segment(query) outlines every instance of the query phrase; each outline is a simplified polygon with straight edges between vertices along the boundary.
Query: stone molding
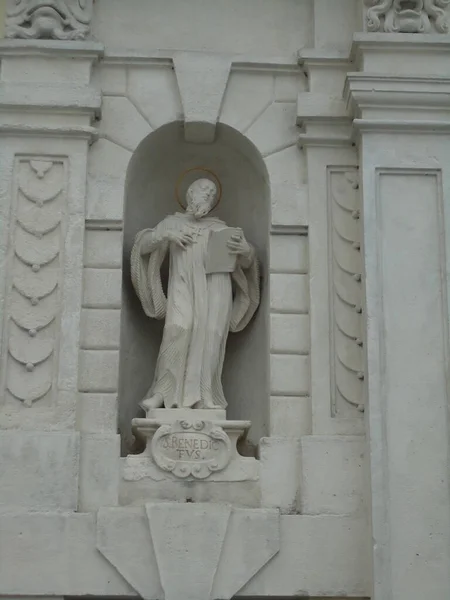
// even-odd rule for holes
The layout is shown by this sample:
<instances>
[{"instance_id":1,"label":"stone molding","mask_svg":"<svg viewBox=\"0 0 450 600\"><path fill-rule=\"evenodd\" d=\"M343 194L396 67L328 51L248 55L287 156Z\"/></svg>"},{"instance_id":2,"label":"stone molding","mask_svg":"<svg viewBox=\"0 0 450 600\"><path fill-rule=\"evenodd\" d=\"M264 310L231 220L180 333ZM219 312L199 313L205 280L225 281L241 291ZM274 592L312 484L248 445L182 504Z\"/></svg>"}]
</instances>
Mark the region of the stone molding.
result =
<instances>
[{"instance_id":1,"label":"stone molding","mask_svg":"<svg viewBox=\"0 0 450 600\"><path fill-rule=\"evenodd\" d=\"M449 39L434 35L424 35L410 36L404 33L393 36L386 34L360 34L355 36L351 54L355 65L361 72L348 72L344 89L344 98L348 108L348 112L353 118L353 126L358 131L376 131L430 133L447 135L450 127L450 67L448 60ZM392 63L398 66L394 74L390 74L389 67Z\"/></svg>"},{"instance_id":2,"label":"stone molding","mask_svg":"<svg viewBox=\"0 0 450 600\"><path fill-rule=\"evenodd\" d=\"M343 80L350 67L348 52L306 48L298 52L298 62L309 82L309 90L298 94L297 103L297 124L300 128L298 144L301 148L308 147L345 147L350 145L352 140L351 124L342 95L332 91L327 90L325 81L329 78L335 79L337 73L341 74Z\"/></svg>"},{"instance_id":3,"label":"stone molding","mask_svg":"<svg viewBox=\"0 0 450 600\"><path fill-rule=\"evenodd\" d=\"M347 146L351 144L351 122L348 116L344 101L339 97L332 98L327 94L311 92L302 92L298 95L297 124L300 128L300 133L298 139L298 147L315 146L333 147Z\"/></svg>"},{"instance_id":4,"label":"stone molding","mask_svg":"<svg viewBox=\"0 0 450 600\"><path fill-rule=\"evenodd\" d=\"M104 48L103 44L93 41L68 41L40 39L0 39L0 58L5 58L9 57L16 58L20 57L31 58L41 57L50 58L69 58L74 61L87 60L95 62L104 56Z\"/></svg>"},{"instance_id":5,"label":"stone molding","mask_svg":"<svg viewBox=\"0 0 450 600\"><path fill-rule=\"evenodd\" d=\"M103 54L103 45L95 42L81 42L77 41L4 39L0 41L0 58L2 62L2 80L0 84L0 136L60 138L84 139L91 142L97 139L97 130L93 123L101 114L102 97L100 91L90 82L92 65L98 61ZM62 80L52 76L46 70L45 64L52 64L57 61L64 65L64 76ZM22 70L27 62L31 65L21 76ZM64 118L69 112L73 119ZM42 82L38 76L42 72Z\"/></svg>"},{"instance_id":6,"label":"stone molding","mask_svg":"<svg viewBox=\"0 0 450 600\"><path fill-rule=\"evenodd\" d=\"M37 39L83 40L88 36L93 12L93 0L9 0L7 3L5 37L10 38Z\"/></svg>"},{"instance_id":7,"label":"stone molding","mask_svg":"<svg viewBox=\"0 0 450 600\"><path fill-rule=\"evenodd\" d=\"M448 15L446 9L449 4L450 0L363 0L367 8L366 19L366 27L368 32L405 33L428 33L432 32L443 33L449 33Z\"/></svg>"}]
</instances>

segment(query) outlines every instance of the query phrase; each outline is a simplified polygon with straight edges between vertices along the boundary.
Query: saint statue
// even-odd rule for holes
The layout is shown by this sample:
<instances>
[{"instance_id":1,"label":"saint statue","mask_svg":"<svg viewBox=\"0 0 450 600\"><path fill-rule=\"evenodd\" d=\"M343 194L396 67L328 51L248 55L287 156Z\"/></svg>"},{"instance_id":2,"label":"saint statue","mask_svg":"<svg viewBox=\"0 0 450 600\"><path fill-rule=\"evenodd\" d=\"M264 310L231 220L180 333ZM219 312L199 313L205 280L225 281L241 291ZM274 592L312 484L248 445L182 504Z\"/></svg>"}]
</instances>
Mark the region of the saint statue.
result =
<instances>
[{"instance_id":1,"label":"saint statue","mask_svg":"<svg viewBox=\"0 0 450 600\"><path fill-rule=\"evenodd\" d=\"M133 284L146 315L151 318L165 319L164 331L152 385L140 405L147 411L153 408L185 408L222 409L226 407L221 378L228 332L238 332L245 328L257 310L260 298L259 268L255 250L246 240L242 230L228 227L222 220L208 216L220 199L217 185L210 179L201 178L193 182L187 190L185 213L178 212L165 218L154 229L146 229L138 233L131 253L131 272ZM161 265L169 252L169 279L166 295L161 280Z\"/></svg>"}]
</instances>

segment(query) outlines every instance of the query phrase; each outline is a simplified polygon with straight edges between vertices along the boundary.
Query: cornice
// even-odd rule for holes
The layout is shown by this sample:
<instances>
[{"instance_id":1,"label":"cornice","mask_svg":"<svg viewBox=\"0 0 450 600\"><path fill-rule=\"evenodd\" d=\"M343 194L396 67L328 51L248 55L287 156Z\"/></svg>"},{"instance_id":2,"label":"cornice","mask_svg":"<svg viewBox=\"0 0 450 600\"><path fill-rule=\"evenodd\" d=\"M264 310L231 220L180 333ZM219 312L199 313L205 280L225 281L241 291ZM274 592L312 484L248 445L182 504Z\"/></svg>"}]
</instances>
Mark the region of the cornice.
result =
<instances>
[{"instance_id":1,"label":"cornice","mask_svg":"<svg viewBox=\"0 0 450 600\"><path fill-rule=\"evenodd\" d=\"M20 125L0 124L0 137L26 137L76 139L86 140L91 143L97 140L99 136L96 128L89 126L70 126L64 127L52 126Z\"/></svg>"},{"instance_id":2,"label":"cornice","mask_svg":"<svg viewBox=\"0 0 450 600\"><path fill-rule=\"evenodd\" d=\"M407 54L412 61L412 54L418 53L422 55L435 55L444 54L448 57L450 49L450 35L435 34L403 33L356 33L354 36L349 58L351 63L355 64L355 69L361 68L361 65L364 54L377 52L385 54L390 52L397 53L401 52Z\"/></svg>"},{"instance_id":3,"label":"cornice","mask_svg":"<svg viewBox=\"0 0 450 600\"><path fill-rule=\"evenodd\" d=\"M346 105L343 99L338 97L333 97L328 94L312 92L302 92L298 94L297 103L297 124L300 125L304 122L324 122L332 121L337 122L340 120L348 120L348 115L346 109Z\"/></svg>"},{"instance_id":4,"label":"cornice","mask_svg":"<svg viewBox=\"0 0 450 600\"><path fill-rule=\"evenodd\" d=\"M372 109L384 109L387 113L391 110L406 109L414 110L415 114L431 115L438 111L444 114L446 119L446 113L450 113L450 77L410 75L387 75L376 73L369 73L349 72L347 76L344 91L344 98L351 113L364 116L364 111Z\"/></svg>"},{"instance_id":5,"label":"cornice","mask_svg":"<svg viewBox=\"0 0 450 600\"><path fill-rule=\"evenodd\" d=\"M349 52L325 49L306 48L299 51L297 56L299 66L309 65L319 67L325 67L329 68L331 66L345 68L347 67L350 61L350 57Z\"/></svg>"},{"instance_id":6,"label":"cornice","mask_svg":"<svg viewBox=\"0 0 450 600\"><path fill-rule=\"evenodd\" d=\"M353 119L353 125L355 130L358 134L371 132L395 134L401 133L443 135L448 136L450 132L450 115L448 121L422 120L400 120L378 119Z\"/></svg>"},{"instance_id":7,"label":"cornice","mask_svg":"<svg viewBox=\"0 0 450 600\"><path fill-rule=\"evenodd\" d=\"M303 49L298 52L298 64L308 78L313 71L336 71L347 72L350 68L351 64L348 52L318 49Z\"/></svg>"},{"instance_id":8,"label":"cornice","mask_svg":"<svg viewBox=\"0 0 450 600\"><path fill-rule=\"evenodd\" d=\"M344 100L342 98L332 97L328 94L309 92L303 92L298 95L297 110L297 125L302 129L297 142L300 147L313 146L333 147L340 146L347 146L351 141L351 120L348 114Z\"/></svg>"},{"instance_id":9,"label":"cornice","mask_svg":"<svg viewBox=\"0 0 450 600\"><path fill-rule=\"evenodd\" d=\"M302 126L302 130L298 137L297 144L299 148L312 147L348 147L352 142L352 123L350 118L343 119L342 118L320 122L320 124L309 121L305 121Z\"/></svg>"},{"instance_id":10,"label":"cornice","mask_svg":"<svg viewBox=\"0 0 450 600\"><path fill-rule=\"evenodd\" d=\"M43 56L49 58L60 58L85 59L95 61L99 60L104 54L104 48L103 44L92 41L81 41L37 40L5 39L0 39L0 59L8 57L30 57Z\"/></svg>"},{"instance_id":11,"label":"cornice","mask_svg":"<svg viewBox=\"0 0 450 600\"><path fill-rule=\"evenodd\" d=\"M173 56L180 55L180 50L168 49L163 50L155 49L145 53L138 53L131 51L125 51L116 52L113 50L106 51L102 61L106 65L139 66L148 66L168 68L173 68ZM231 69L234 71L284 72L295 73L299 73L299 67L297 61L294 57L277 57L236 54L231 56Z\"/></svg>"}]
</instances>

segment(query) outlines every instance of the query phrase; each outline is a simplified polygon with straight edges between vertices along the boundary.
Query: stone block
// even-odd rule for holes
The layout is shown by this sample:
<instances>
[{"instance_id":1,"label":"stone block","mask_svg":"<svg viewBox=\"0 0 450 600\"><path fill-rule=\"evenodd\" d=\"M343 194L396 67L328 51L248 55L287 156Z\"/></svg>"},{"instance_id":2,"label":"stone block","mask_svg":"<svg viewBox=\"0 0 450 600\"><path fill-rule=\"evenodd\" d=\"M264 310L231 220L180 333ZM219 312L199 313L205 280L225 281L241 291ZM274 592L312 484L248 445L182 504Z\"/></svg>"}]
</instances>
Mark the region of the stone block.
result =
<instances>
[{"instance_id":1,"label":"stone block","mask_svg":"<svg viewBox=\"0 0 450 600\"><path fill-rule=\"evenodd\" d=\"M230 504L235 507L250 508L259 508L261 504L261 495L259 477L259 471L260 461L256 461L259 469L253 481L223 481L211 480L206 484L200 481L176 481L164 478L164 474L160 470L156 478L156 470L152 473L139 457L135 455L130 455L121 459L122 469L122 474L119 493L120 505L124 506L131 505L141 505L146 501L170 501L182 503L195 503Z\"/></svg>"},{"instance_id":2,"label":"stone block","mask_svg":"<svg viewBox=\"0 0 450 600\"><path fill-rule=\"evenodd\" d=\"M275 80L275 100L279 102L292 102L297 101L298 92L305 89L305 77L299 77L298 72L294 71L291 73L281 74L277 74Z\"/></svg>"},{"instance_id":3,"label":"stone block","mask_svg":"<svg viewBox=\"0 0 450 600\"><path fill-rule=\"evenodd\" d=\"M309 315L281 314L272 314L270 317L271 328L270 332L271 348L271 353L286 353L309 354L311 342L310 340L309 319Z\"/></svg>"},{"instance_id":4,"label":"stone block","mask_svg":"<svg viewBox=\"0 0 450 600\"><path fill-rule=\"evenodd\" d=\"M296 126L297 105L296 100L292 102L272 103L251 126L246 133L249 139L254 143L264 157L275 153L286 148L287 146L296 144L298 137L298 130Z\"/></svg>"},{"instance_id":5,"label":"stone block","mask_svg":"<svg viewBox=\"0 0 450 600\"><path fill-rule=\"evenodd\" d=\"M297 186L305 185L305 190L307 190L306 181L307 183L307 174L306 161L303 154L296 145L286 148L277 153L265 158L265 161L269 174L271 185L291 184ZM288 202L288 198L284 201Z\"/></svg>"},{"instance_id":6,"label":"stone block","mask_svg":"<svg viewBox=\"0 0 450 600\"><path fill-rule=\"evenodd\" d=\"M107 393L116 391L118 383L119 352L115 350L80 350L80 363L79 388L81 392L90 392Z\"/></svg>"},{"instance_id":7,"label":"stone block","mask_svg":"<svg viewBox=\"0 0 450 600\"><path fill-rule=\"evenodd\" d=\"M91 147L89 155L87 186L87 197L86 218L97 220L114 220L119 222L123 219L125 178L127 169L131 156L131 151L122 147L107 139L100 139Z\"/></svg>"},{"instance_id":8,"label":"stone block","mask_svg":"<svg viewBox=\"0 0 450 600\"><path fill-rule=\"evenodd\" d=\"M270 269L272 273L308 273L309 262L308 259L308 240L307 236L294 235L288 234L270 235Z\"/></svg>"},{"instance_id":9,"label":"stone block","mask_svg":"<svg viewBox=\"0 0 450 600\"><path fill-rule=\"evenodd\" d=\"M78 482L79 433L34 433L15 431L2 431L0 437L0 510L77 510Z\"/></svg>"},{"instance_id":10,"label":"stone block","mask_svg":"<svg viewBox=\"0 0 450 600\"><path fill-rule=\"evenodd\" d=\"M103 562L111 567L124 578L140 597L147 598L165 598L161 585L155 553L150 534L148 520L145 508L141 507L113 508L104 508L99 510L97 517L97 533L96 540L97 554L103 558Z\"/></svg>"},{"instance_id":11,"label":"stone block","mask_svg":"<svg viewBox=\"0 0 450 600\"><path fill-rule=\"evenodd\" d=\"M271 311L285 313L307 313L309 309L309 299L308 276L299 274L271 274L270 281Z\"/></svg>"},{"instance_id":12,"label":"stone block","mask_svg":"<svg viewBox=\"0 0 450 600\"><path fill-rule=\"evenodd\" d=\"M285 598L289 597L322 599L329 598L342 600L352 598L364 600L371 596L369 544L369 534L367 519L361 518L323 515L319 516L285 515L281 517L281 546L280 551L266 568L256 575L242 591L241 596L250 598L258 596Z\"/></svg>"},{"instance_id":13,"label":"stone block","mask_svg":"<svg viewBox=\"0 0 450 600\"><path fill-rule=\"evenodd\" d=\"M161 582L166 598L174 600L178 597L179 590L183 589L186 600L209 599L218 567L231 513L231 506L223 504L205 504L156 503L146 505L146 509Z\"/></svg>"},{"instance_id":14,"label":"stone block","mask_svg":"<svg viewBox=\"0 0 450 600\"><path fill-rule=\"evenodd\" d=\"M0 595L56 596L137 597L138 577L146 598L156 599L163 597L144 507L107 508L98 514L23 514L0 514L0 547L2 559L0 563ZM336 592L346 598L366 598L370 597L369 534L366 518L321 515L317 516L288 515L281 517L280 552L263 568L254 570L249 582L239 593L239 597L305 597L336 598ZM240 580L241 573L254 563L260 553L250 549L255 540L253 525L253 515L263 511L251 511L249 520L245 511L239 511L241 517L227 533L232 560L242 557L242 549L247 549L246 561L239 563L238 578L231 570L232 563L224 559L226 587L221 589L223 593ZM274 541L277 536L262 529L266 539ZM217 583L224 581L220 567L216 576ZM215 598L226 598L214 586ZM224 550L229 546L226 539Z\"/></svg>"},{"instance_id":15,"label":"stone block","mask_svg":"<svg viewBox=\"0 0 450 600\"><path fill-rule=\"evenodd\" d=\"M148 55L151 49L176 48L196 52L200 49L206 52L241 55L244 62L249 54L266 66L265 60L271 57L295 57L300 43L312 42L312 16L310 3L293 0L286 1L281 10L278 3L271 0L229 0L225 6L220 2L206 2L202 0L192 0L188 3L182 0L175 0L169 3L165 0L140 0L135 10L129 10L129 4L119 0L96 0L95 14L92 24L92 35L103 42L106 47L117 50L119 55L132 47L138 62L148 67L146 63L139 60L142 55ZM159 49L158 57L168 55Z\"/></svg>"},{"instance_id":16,"label":"stone block","mask_svg":"<svg viewBox=\"0 0 450 600\"><path fill-rule=\"evenodd\" d=\"M259 509L238 509L222 503L174 503L165 501L147 504L140 509L132 508L104 509L99 511L97 522L97 546L100 552L134 588L142 598L162 598L173 600L182 596L188 600L219 598L228 599L234 597L280 550L280 516L277 510Z\"/></svg>"},{"instance_id":17,"label":"stone block","mask_svg":"<svg viewBox=\"0 0 450 600\"><path fill-rule=\"evenodd\" d=\"M279 437L298 438L311 433L311 423L312 419L311 412L311 399L308 397L272 397L270 400L270 436Z\"/></svg>"},{"instance_id":18,"label":"stone block","mask_svg":"<svg viewBox=\"0 0 450 600\"><path fill-rule=\"evenodd\" d=\"M120 269L98 269L84 268L83 306L87 308L121 308L121 299L122 273Z\"/></svg>"},{"instance_id":19,"label":"stone block","mask_svg":"<svg viewBox=\"0 0 450 600\"><path fill-rule=\"evenodd\" d=\"M181 105L181 100L176 78L173 69L168 66L165 69L158 65L153 68L149 64L146 68L129 66L127 70L128 72L128 96L146 117L151 126L155 129L167 123L183 119L183 109Z\"/></svg>"},{"instance_id":20,"label":"stone block","mask_svg":"<svg viewBox=\"0 0 450 600\"><path fill-rule=\"evenodd\" d=\"M113 393L105 394L91 393L81 393L79 396L79 411L78 424L79 428L82 433L115 433L117 430L117 413L118 407L117 398L117 394Z\"/></svg>"},{"instance_id":21,"label":"stone block","mask_svg":"<svg viewBox=\"0 0 450 600\"><path fill-rule=\"evenodd\" d=\"M115 434L82 434L80 448L79 511L84 512L94 511L102 507L118 505L119 480L120 436Z\"/></svg>"},{"instance_id":22,"label":"stone block","mask_svg":"<svg viewBox=\"0 0 450 600\"><path fill-rule=\"evenodd\" d=\"M301 464L300 443L299 439L291 439L270 437L261 439L259 448L261 467L261 507L278 509L284 514L292 514L297 512L297 497L299 488Z\"/></svg>"},{"instance_id":23,"label":"stone block","mask_svg":"<svg viewBox=\"0 0 450 600\"><path fill-rule=\"evenodd\" d=\"M305 396L309 395L310 382L309 365L309 357L297 355L271 355L270 360L270 369L271 391L273 395L280 396Z\"/></svg>"},{"instance_id":24,"label":"stone block","mask_svg":"<svg viewBox=\"0 0 450 600\"><path fill-rule=\"evenodd\" d=\"M126 80L127 76L125 65L114 65L102 64L94 71L94 78L98 83L104 95L119 95L126 96L127 86Z\"/></svg>"},{"instance_id":25,"label":"stone block","mask_svg":"<svg viewBox=\"0 0 450 600\"><path fill-rule=\"evenodd\" d=\"M308 224L308 189L306 185L289 182L272 183L271 190L272 225L281 227L304 226Z\"/></svg>"},{"instance_id":26,"label":"stone block","mask_svg":"<svg viewBox=\"0 0 450 600\"><path fill-rule=\"evenodd\" d=\"M66 596L114 596L133 597L136 593L120 574L101 556L96 547L96 516L89 514L47 513L9 514L0 515L0 548L2 559L0 563L0 594L18 596Z\"/></svg>"},{"instance_id":27,"label":"stone block","mask_svg":"<svg viewBox=\"0 0 450 600\"><path fill-rule=\"evenodd\" d=\"M122 268L122 231L114 230L100 230L88 229L85 234L84 259L84 266L98 268Z\"/></svg>"},{"instance_id":28,"label":"stone block","mask_svg":"<svg viewBox=\"0 0 450 600\"><path fill-rule=\"evenodd\" d=\"M118 349L120 337L120 310L116 309L82 309L81 318L80 346L84 349Z\"/></svg>"},{"instance_id":29,"label":"stone block","mask_svg":"<svg viewBox=\"0 0 450 600\"><path fill-rule=\"evenodd\" d=\"M363 508L364 482L364 462L365 440L363 436L306 436L301 439L303 471L301 489L301 514L348 514L361 512Z\"/></svg>"},{"instance_id":30,"label":"stone block","mask_svg":"<svg viewBox=\"0 0 450 600\"><path fill-rule=\"evenodd\" d=\"M6 82L53 83L63 83L82 86L89 84L92 62L90 59L80 60L74 60L74 57L58 57L58 60L49 60L48 56L38 56L36 51L35 57L28 54L24 56L19 55L6 57L2 60L2 68L1 79Z\"/></svg>"},{"instance_id":31,"label":"stone block","mask_svg":"<svg viewBox=\"0 0 450 600\"><path fill-rule=\"evenodd\" d=\"M269 105L272 100L273 94L273 79L272 75L266 72L246 72L232 71L228 83L225 93L221 114L220 121L240 131L246 131L258 115Z\"/></svg>"},{"instance_id":32,"label":"stone block","mask_svg":"<svg viewBox=\"0 0 450 600\"><path fill-rule=\"evenodd\" d=\"M295 144L266 158L265 162L268 170L271 184L272 225L285 226L308 225L309 195L307 183L307 172L305 158ZM283 257L288 260L287 256Z\"/></svg>"},{"instance_id":33,"label":"stone block","mask_svg":"<svg viewBox=\"0 0 450 600\"><path fill-rule=\"evenodd\" d=\"M102 119L100 123L100 134L107 139L127 150L133 152L138 145L152 130L148 122L140 113L128 98L124 97L117 97L107 96L103 98L102 109Z\"/></svg>"},{"instance_id":34,"label":"stone block","mask_svg":"<svg viewBox=\"0 0 450 600\"><path fill-rule=\"evenodd\" d=\"M230 72L231 64L230 58L226 55L211 53L179 53L174 54L174 67L182 102L185 122L185 141L196 143L210 143L214 141L215 135L215 129Z\"/></svg>"},{"instance_id":35,"label":"stone block","mask_svg":"<svg viewBox=\"0 0 450 600\"><path fill-rule=\"evenodd\" d=\"M0 105L21 110L25 107L30 111L36 108L52 110L65 110L69 111L74 109L93 114L99 114L102 104L101 94L92 86L71 84L58 82L50 84L46 82L0 82Z\"/></svg>"}]
</instances>

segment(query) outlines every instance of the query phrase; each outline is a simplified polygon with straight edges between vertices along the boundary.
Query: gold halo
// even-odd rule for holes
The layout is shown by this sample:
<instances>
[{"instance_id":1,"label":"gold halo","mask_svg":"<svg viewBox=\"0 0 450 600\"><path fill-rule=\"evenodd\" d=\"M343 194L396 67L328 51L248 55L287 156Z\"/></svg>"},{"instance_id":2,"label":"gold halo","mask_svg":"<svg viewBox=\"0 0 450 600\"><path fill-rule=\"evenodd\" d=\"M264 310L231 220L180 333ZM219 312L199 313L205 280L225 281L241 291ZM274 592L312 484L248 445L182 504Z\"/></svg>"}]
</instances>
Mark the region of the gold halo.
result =
<instances>
[{"instance_id":1,"label":"gold halo","mask_svg":"<svg viewBox=\"0 0 450 600\"><path fill-rule=\"evenodd\" d=\"M175 195L177 203L186 211L186 206L181 202L180 197L179 188L185 176L190 173L195 171L199 171L207 174L212 176L217 187L217 197L216 201L214 205L211 209L211 211L215 209L221 201L222 195L222 185L217 175L210 169L202 167L193 167L182 172L177 181L175 189Z\"/></svg>"}]
</instances>

